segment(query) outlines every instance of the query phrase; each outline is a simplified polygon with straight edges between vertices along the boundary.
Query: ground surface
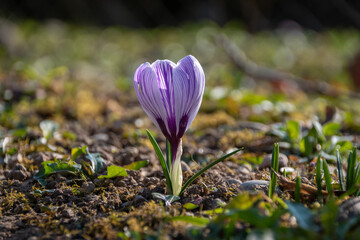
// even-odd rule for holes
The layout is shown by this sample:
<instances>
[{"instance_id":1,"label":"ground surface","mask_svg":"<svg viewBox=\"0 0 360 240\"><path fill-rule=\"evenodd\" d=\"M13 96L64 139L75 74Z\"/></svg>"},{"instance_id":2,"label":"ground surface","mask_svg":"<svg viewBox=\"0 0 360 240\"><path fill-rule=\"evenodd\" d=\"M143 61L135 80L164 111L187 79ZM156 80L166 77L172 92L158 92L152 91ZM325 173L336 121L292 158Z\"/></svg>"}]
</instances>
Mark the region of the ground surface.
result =
<instances>
[{"instance_id":1,"label":"ground surface","mask_svg":"<svg viewBox=\"0 0 360 240\"><path fill-rule=\"evenodd\" d=\"M335 155L338 148L341 156L344 174L347 170L347 157L352 148L359 143L359 99L348 94L352 88L348 66L357 49L358 33L350 31L335 31L317 34L298 31L249 35L236 26L228 26L222 29L255 62L313 80L320 78L339 91L324 95L317 90L307 92L297 85L283 79L271 82L255 80L245 75L213 40L213 34L220 30L212 25L152 30L94 29L51 22L43 25L31 22L17 24L2 20L0 30L9 34L1 35L0 102L0 134L2 143L0 165L0 239L155 239L246 238L274 236L279 239L322 238L342 238L357 239L360 233L359 223L360 201L353 193L347 194L341 189ZM235 148L245 147L242 151L206 172L188 188L180 200L168 206L151 193L165 194L166 186L159 162L144 131L150 129L164 150L165 146L164 138L141 109L131 86L133 72L140 63L166 57L176 61L188 53L195 55L203 65L207 78L206 92L199 114L183 139L183 161L184 181L192 176L200 167ZM273 198L267 196L271 154L274 142L280 142L280 167L288 167L286 178L281 180ZM329 197L322 173L322 196L318 196L315 178L317 157L319 153L327 160L336 197ZM149 160L148 165L138 170L127 170L127 176L98 179L99 175L107 175L107 166L126 166L131 163ZM67 166L40 179L36 177L44 162L57 160ZM70 166L86 168L91 162L89 156L102 164L94 173L78 171ZM301 204L294 203L295 179L301 177ZM75 156L75 149L88 146L88 151Z\"/></svg>"}]
</instances>

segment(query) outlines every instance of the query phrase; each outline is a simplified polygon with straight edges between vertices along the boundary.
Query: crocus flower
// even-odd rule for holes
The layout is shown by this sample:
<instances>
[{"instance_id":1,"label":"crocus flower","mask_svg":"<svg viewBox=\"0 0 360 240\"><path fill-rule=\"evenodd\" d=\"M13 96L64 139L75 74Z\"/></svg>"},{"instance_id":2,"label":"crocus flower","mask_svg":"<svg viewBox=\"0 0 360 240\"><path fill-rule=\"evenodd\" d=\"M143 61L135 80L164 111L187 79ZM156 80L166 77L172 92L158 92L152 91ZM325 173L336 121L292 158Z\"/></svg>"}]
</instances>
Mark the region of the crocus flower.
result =
<instances>
[{"instance_id":1,"label":"crocus flower","mask_svg":"<svg viewBox=\"0 0 360 240\"><path fill-rule=\"evenodd\" d=\"M134 86L136 94L143 109L158 128L159 128L170 143L172 152L172 164L170 169L170 173L172 180L173 194L178 195L180 191L182 183L182 177L180 157L182 153L181 138L192 123L200 107L205 85L205 76L202 67L195 57L189 55L182 59L176 64L168 60L158 60L151 64L147 63L141 64L135 72L134 81Z\"/></svg>"}]
</instances>

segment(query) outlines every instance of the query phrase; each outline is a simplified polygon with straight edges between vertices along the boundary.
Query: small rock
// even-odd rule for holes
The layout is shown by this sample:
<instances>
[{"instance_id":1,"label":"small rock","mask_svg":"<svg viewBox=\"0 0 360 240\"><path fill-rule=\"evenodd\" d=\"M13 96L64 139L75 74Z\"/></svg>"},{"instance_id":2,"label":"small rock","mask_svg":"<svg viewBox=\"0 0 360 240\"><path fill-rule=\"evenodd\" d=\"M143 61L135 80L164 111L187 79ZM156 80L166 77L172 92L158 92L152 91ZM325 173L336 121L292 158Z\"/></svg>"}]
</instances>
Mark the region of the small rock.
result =
<instances>
[{"instance_id":1,"label":"small rock","mask_svg":"<svg viewBox=\"0 0 360 240\"><path fill-rule=\"evenodd\" d=\"M339 209L339 219L340 221L344 221L360 215L360 197L355 197L350 199L349 199L340 204Z\"/></svg>"},{"instance_id":2,"label":"small rock","mask_svg":"<svg viewBox=\"0 0 360 240\"><path fill-rule=\"evenodd\" d=\"M59 185L57 181L48 181L46 185L46 189L57 189Z\"/></svg>"},{"instance_id":3,"label":"small rock","mask_svg":"<svg viewBox=\"0 0 360 240\"><path fill-rule=\"evenodd\" d=\"M141 195L136 195L133 201L133 202L135 206L138 206L147 200Z\"/></svg>"},{"instance_id":4,"label":"small rock","mask_svg":"<svg viewBox=\"0 0 360 240\"><path fill-rule=\"evenodd\" d=\"M16 164L14 168L10 171L5 171L4 173L6 178L9 179L23 181L27 179L30 175L29 173L24 166L20 164Z\"/></svg>"},{"instance_id":5,"label":"small rock","mask_svg":"<svg viewBox=\"0 0 360 240\"><path fill-rule=\"evenodd\" d=\"M93 183L97 186L104 187L104 186L108 186L112 183L113 183L112 179L100 179L96 178L98 179L94 179Z\"/></svg>"},{"instance_id":6,"label":"small rock","mask_svg":"<svg viewBox=\"0 0 360 240\"><path fill-rule=\"evenodd\" d=\"M186 162L182 161L181 162L181 167L183 172L189 171L187 172L192 173L192 171L188 164Z\"/></svg>"},{"instance_id":7,"label":"small rock","mask_svg":"<svg viewBox=\"0 0 360 240\"><path fill-rule=\"evenodd\" d=\"M60 189L55 189L53 193L52 192L52 197L56 198L57 196L62 195L63 195L63 191Z\"/></svg>"},{"instance_id":8,"label":"small rock","mask_svg":"<svg viewBox=\"0 0 360 240\"><path fill-rule=\"evenodd\" d=\"M96 134L92 136L91 137L92 140L96 142L98 141L102 141L105 142L109 141L109 135L104 133L100 133Z\"/></svg>"},{"instance_id":9,"label":"small rock","mask_svg":"<svg viewBox=\"0 0 360 240\"><path fill-rule=\"evenodd\" d=\"M131 206L129 202L126 202L121 204L121 208L129 208Z\"/></svg>"},{"instance_id":10,"label":"small rock","mask_svg":"<svg viewBox=\"0 0 360 240\"><path fill-rule=\"evenodd\" d=\"M85 196L85 200L89 203L91 202L95 202L100 200L100 197L98 195L94 195L90 194L90 195Z\"/></svg>"},{"instance_id":11,"label":"small rock","mask_svg":"<svg viewBox=\"0 0 360 240\"><path fill-rule=\"evenodd\" d=\"M34 236L32 236L27 239L29 240L37 240L41 238Z\"/></svg>"},{"instance_id":12,"label":"small rock","mask_svg":"<svg viewBox=\"0 0 360 240\"><path fill-rule=\"evenodd\" d=\"M248 181L241 184L238 189L241 191L257 192L261 191L265 193L266 194L268 193L269 185L269 181L257 180L250 180L252 181ZM281 194L281 190L277 187L274 189L279 196Z\"/></svg>"},{"instance_id":13,"label":"small rock","mask_svg":"<svg viewBox=\"0 0 360 240\"><path fill-rule=\"evenodd\" d=\"M149 178L144 178L144 182L145 186L156 185L160 182L160 179L156 177L147 177Z\"/></svg>"},{"instance_id":14,"label":"small rock","mask_svg":"<svg viewBox=\"0 0 360 240\"><path fill-rule=\"evenodd\" d=\"M7 165L9 169L13 169L16 165L19 165L22 160L22 155L20 154L16 154L12 155L6 155L4 161L5 164Z\"/></svg>"},{"instance_id":15,"label":"small rock","mask_svg":"<svg viewBox=\"0 0 360 240\"><path fill-rule=\"evenodd\" d=\"M247 175L251 172L250 171L247 167L241 166L237 169L236 173L239 175Z\"/></svg>"},{"instance_id":16,"label":"small rock","mask_svg":"<svg viewBox=\"0 0 360 240\"><path fill-rule=\"evenodd\" d=\"M25 167L21 164L16 164L14 168L11 170L18 170L26 172L27 171Z\"/></svg>"},{"instance_id":17,"label":"small rock","mask_svg":"<svg viewBox=\"0 0 360 240\"><path fill-rule=\"evenodd\" d=\"M40 153L35 154L31 156L30 155L29 158L31 157L32 161L33 159L33 164L37 166L40 166L42 162L49 160L49 158L47 158L47 157L44 153L40 152Z\"/></svg>"},{"instance_id":18,"label":"small rock","mask_svg":"<svg viewBox=\"0 0 360 240\"><path fill-rule=\"evenodd\" d=\"M225 177L224 180L229 187L233 186L234 185L237 187L239 187L242 183L243 182L234 178L229 177Z\"/></svg>"},{"instance_id":19,"label":"small rock","mask_svg":"<svg viewBox=\"0 0 360 240\"><path fill-rule=\"evenodd\" d=\"M271 168L271 166L272 154L267 154L263 159L263 161L259 167L259 169L262 169ZM288 163L288 157L284 154L280 153L279 156L279 169L283 167L287 167Z\"/></svg>"},{"instance_id":20,"label":"small rock","mask_svg":"<svg viewBox=\"0 0 360 240\"><path fill-rule=\"evenodd\" d=\"M62 215L63 217L68 218L73 218L75 215L74 211L70 208L67 208L63 210Z\"/></svg>"},{"instance_id":21,"label":"small rock","mask_svg":"<svg viewBox=\"0 0 360 240\"><path fill-rule=\"evenodd\" d=\"M51 158L52 157L50 152L35 152L37 153L33 153L29 155L28 154L28 159L32 160L34 165L39 166L40 166L42 162L50 160Z\"/></svg>"},{"instance_id":22,"label":"small rock","mask_svg":"<svg viewBox=\"0 0 360 240\"><path fill-rule=\"evenodd\" d=\"M114 185L118 187L126 187L127 185L127 183L123 180L116 180L118 181L114 181Z\"/></svg>"},{"instance_id":23,"label":"small rock","mask_svg":"<svg viewBox=\"0 0 360 240\"><path fill-rule=\"evenodd\" d=\"M95 184L91 182L84 182L82 185L80 190L85 193L88 194L92 193L95 189Z\"/></svg>"},{"instance_id":24,"label":"small rock","mask_svg":"<svg viewBox=\"0 0 360 240\"><path fill-rule=\"evenodd\" d=\"M131 170L127 170L128 175L135 180L138 180L136 181L140 180L140 176L141 178L139 171Z\"/></svg>"},{"instance_id":25,"label":"small rock","mask_svg":"<svg viewBox=\"0 0 360 240\"><path fill-rule=\"evenodd\" d=\"M249 171L249 169L245 166L241 165L236 169L235 173L241 180L241 181L245 182L243 181L251 180L251 171Z\"/></svg>"},{"instance_id":26,"label":"small rock","mask_svg":"<svg viewBox=\"0 0 360 240\"><path fill-rule=\"evenodd\" d=\"M250 164L246 163L244 164L242 164L241 167L246 168L249 172L252 171L252 166Z\"/></svg>"}]
</instances>

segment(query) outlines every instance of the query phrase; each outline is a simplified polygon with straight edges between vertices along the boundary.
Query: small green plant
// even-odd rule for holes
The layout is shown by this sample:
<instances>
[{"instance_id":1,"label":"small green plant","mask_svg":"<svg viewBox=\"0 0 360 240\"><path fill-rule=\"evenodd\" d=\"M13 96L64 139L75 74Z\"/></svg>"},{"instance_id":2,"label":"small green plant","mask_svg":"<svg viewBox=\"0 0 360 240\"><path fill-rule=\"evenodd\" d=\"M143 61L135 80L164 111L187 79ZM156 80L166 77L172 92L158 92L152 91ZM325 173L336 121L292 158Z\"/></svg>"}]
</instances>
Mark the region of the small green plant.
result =
<instances>
[{"instance_id":1,"label":"small green plant","mask_svg":"<svg viewBox=\"0 0 360 240\"><path fill-rule=\"evenodd\" d=\"M352 153L351 151L348 158L348 163L346 179L346 189L349 194L354 194L355 196L359 196L360 194L359 186L358 186L360 182L360 164L357 163L357 148L353 147Z\"/></svg>"},{"instance_id":2,"label":"small green plant","mask_svg":"<svg viewBox=\"0 0 360 240\"><path fill-rule=\"evenodd\" d=\"M331 176L329 170L328 164L325 158L323 162L323 167L325 182L328 193L328 194L331 198L333 194L333 189Z\"/></svg>"},{"instance_id":3,"label":"small green plant","mask_svg":"<svg viewBox=\"0 0 360 240\"><path fill-rule=\"evenodd\" d=\"M82 146L84 147L73 148L70 157L66 160L61 160L57 159L49 161L43 162L41 168L37 174L35 174L34 178L37 179L40 184L44 186L47 184L46 178L53 174L58 173L65 173L85 179L93 180L97 175L99 179L100 178L112 178L120 176L127 176L126 170L138 170L148 164L148 161L138 161L122 167L113 165L107 167L107 175L98 176L99 172L104 164L104 159L100 155L100 153L90 153L87 146ZM80 157L81 159L79 164L75 160Z\"/></svg>"},{"instance_id":4,"label":"small green plant","mask_svg":"<svg viewBox=\"0 0 360 240\"><path fill-rule=\"evenodd\" d=\"M277 143L275 143L273 149L272 155L271 166L273 170L274 171L278 172L279 164L279 144ZM275 191L277 181L277 177L275 173L273 172L271 172L271 178L269 184L269 188L268 195L271 199L272 198Z\"/></svg>"},{"instance_id":5,"label":"small green plant","mask_svg":"<svg viewBox=\"0 0 360 240\"><path fill-rule=\"evenodd\" d=\"M300 198L301 184L301 179L299 176L296 178L295 193L295 201L299 203L300 202Z\"/></svg>"},{"instance_id":6,"label":"small green plant","mask_svg":"<svg viewBox=\"0 0 360 240\"><path fill-rule=\"evenodd\" d=\"M326 160L327 159L322 159L321 155L319 155L317 160L316 169L316 181L318 196L319 198L322 197L322 175L324 175L325 182L326 188L328 192L328 196L331 197L333 196L333 190L332 179L329 170L328 164Z\"/></svg>"},{"instance_id":7,"label":"small green plant","mask_svg":"<svg viewBox=\"0 0 360 240\"><path fill-rule=\"evenodd\" d=\"M355 147L354 147L352 152L350 152L348 159L348 164L346 180L346 190L350 190L354 185L356 181L356 168L355 170L356 164L356 158L357 152Z\"/></svg>"},{"instance_id":8,"label":"small green plant","mask_svg":"<svg viewBox=\"0 0 360 240\"><path fill-rule=\"evenodd\" d=\"M321 155L319 155L317 160L316 167L316 182L318 197L320 198L322 195L322 164L323 166L322 161Z\"/></svg>"},{"instance_id":9,"label":"small green plant","mask_svg":"<svg viewBox=\"0 0 360 240\"><path fill-rule=\"evenodd\" d=\"M269 133L278 137L282 142L282 146L287 146L293 151L298 152L309 159L311 159L315 156L320 153L327 159L335 161L336 159L335 153L338 148L340 153L344 154L350 150L352 145L351 140L354 138L347 136L338 136L341 126L339 123L331 122L321 125L316 119L312 123L312 127L308 130L302 129L300 123L294 120L289 120L283 125L274 127Z\"/></svg>"},{"instance_id":10,"label":"small green plant","mask_svg":"<svg viewBox=\"0 0 360 240\"><path fill-rule=\"evenodd\" d=\"M338 173L338 177L341 190L344 191L346 190L346 186L345 186L343 174L342 161L339 150L337 150L336 153L337 165Z\"/></svg>"},{"instance_id":11,"label":"small green plant","mask_svg":"<svg viewBox=\"0 0 360 240\"><path fill-rule=\"evenodd\" d=\"M346 184L344 183L344 179L342 167L342 162L340 154L338 149L336 153L336 158L338 174L340 188L342 191L346 191L346 195L352 195L359 196L360 194L359 186L360 180L360 164L357 164L357 148L353 146L353 150L349 153L347 164ZM334 187L332 183L332 179L329 170L328 164L325 159L323 161L319 155L316 166L316 181L318 192L319 198L321 195L322 171L324 176L326 188L330 197L332 197L334 193Z\"/></svg>"}]
</instances>

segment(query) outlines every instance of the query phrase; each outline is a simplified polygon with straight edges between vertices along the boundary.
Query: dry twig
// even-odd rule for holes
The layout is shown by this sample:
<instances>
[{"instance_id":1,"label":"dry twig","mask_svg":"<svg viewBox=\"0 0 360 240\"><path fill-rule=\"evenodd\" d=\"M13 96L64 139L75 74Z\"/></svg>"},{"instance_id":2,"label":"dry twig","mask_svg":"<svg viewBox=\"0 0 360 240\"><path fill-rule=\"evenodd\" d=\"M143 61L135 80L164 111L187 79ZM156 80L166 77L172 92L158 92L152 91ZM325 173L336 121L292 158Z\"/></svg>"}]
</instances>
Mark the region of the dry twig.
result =
<instances>
[{"instance_id":1,"label":"dry twig","mask_svg":"<svg viewBox=\"0 0 360 240\"><path fill-rule=\"evenodd\" d=\"M320 80L312 81L287 73L276 70L259 65L247 58L246 54L234 43L224 34L220 34L214 35L214 39L216 44L220 46L232 60L236 66L249 76L257 80L264 80L272 82L282 81L286 80L291 82L294 86L301 89L306 92L314 92L323 94L331 96L338 96L342 94L346 94L352 97L360 98L360 94L356 92L350 91L345 91L341 90L325 82Z\"/></svg>"}]
</instances>

